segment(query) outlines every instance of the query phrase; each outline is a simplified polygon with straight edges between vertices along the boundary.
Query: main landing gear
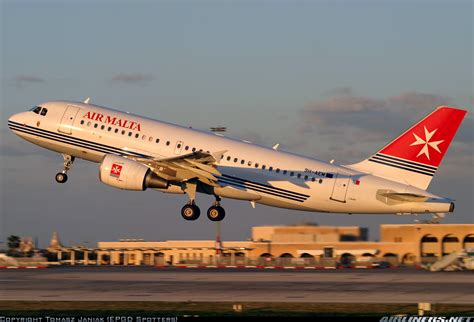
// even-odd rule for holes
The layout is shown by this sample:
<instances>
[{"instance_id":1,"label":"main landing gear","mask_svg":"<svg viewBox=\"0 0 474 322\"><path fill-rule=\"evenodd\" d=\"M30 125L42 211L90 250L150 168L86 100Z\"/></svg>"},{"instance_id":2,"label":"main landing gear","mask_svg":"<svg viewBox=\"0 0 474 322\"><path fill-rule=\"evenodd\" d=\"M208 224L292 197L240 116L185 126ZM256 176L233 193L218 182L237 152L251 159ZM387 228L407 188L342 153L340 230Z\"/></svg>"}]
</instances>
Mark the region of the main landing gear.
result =
<instances>
[{"instance_id":1,"label":"main landing gear","mask_svg":"<svg viewBox=\"0 0 474 322\"><path fill-rule=\"evenodd\" d=\"M225 216L225 212L224 208L220 206L220 202L221 200L217 195L216 197L216 201L213 206L210 207L207 212L207 216L209 220L214 221L221 221L223 220Z\"/></svg>"},{"instance_id":2,"label":"main landing gear","mask_svg":"<svg viewBox=\"0 0 474 322\"><path fill-rule=\"evenodd\" d=\"M181 209L181 213L182 217L186 220L193 221L199 218L200 214L200 209L195 203L196 183L187 182L185 185L184 190L190 198L189 202ZM208 209L207 214L208 219L212 221L219 221L223 220L225 216L225 212L224 208L220 206L221 197L215 196L216 200L213 206Z\"/></svg>"},{"instance_id":3,"label":"main landing gear","mask_svg":"<svg viewBox=\"0 0 474 322\"><path fill-rule=\"evenodd\" d=\"M194 202L186 204L181 210L181 213L182 217L186 220L193 221L199 218L200 214L200 208L194 204Z\"/></svg>"},{"instance_id":4,"label":"main landing gear","mask_svg":"<svg viewBox=\"0 0 474 322\"><path fill-rule=\"evenodd\" d=\"M193 203L188 203L190 204L186 204L181 210L181 213L182 217L186 220L193 221L199 218L200 214L200 208ZM225 212L224 208L219 205L213 205L208 209L207 214L208 219L212 221L219 221L223 220L225 216Z\"/></svg>"},{"instance_id":5,"label":"main landing gear","mask_svg":"<svg viewBox=\"0 0 474 322\"><path fill-rule=\"evenodd\" d=\"M65 183L68 179L67 173L70 169L76 157L65 154L62 154L64 161L63 166L64 164L64 169L63 171L56 174L55 179L58 183Z\"/></svg>"}]
</instances>

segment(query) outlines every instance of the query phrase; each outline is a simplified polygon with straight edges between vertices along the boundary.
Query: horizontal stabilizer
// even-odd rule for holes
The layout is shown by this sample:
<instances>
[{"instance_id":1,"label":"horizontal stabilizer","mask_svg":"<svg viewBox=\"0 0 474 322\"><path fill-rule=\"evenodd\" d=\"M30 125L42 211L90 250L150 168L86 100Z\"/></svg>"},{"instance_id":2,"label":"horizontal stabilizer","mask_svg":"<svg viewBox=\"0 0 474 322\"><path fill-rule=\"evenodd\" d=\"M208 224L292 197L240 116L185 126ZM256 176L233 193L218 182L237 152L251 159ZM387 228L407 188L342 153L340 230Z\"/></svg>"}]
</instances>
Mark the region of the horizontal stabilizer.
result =
<instances>
[{"instance_id":1,"label":"horizontal stabilizer","mask_svg":"<svg viewBox=\"0 0 474 322\"><path fill-rule=\"evenodd\" d=\"M396 193L390 192L392 193L381 193L382 196L399 201L406 202L424 202L430 198L430 197L422 195L415 194L409 193Z\"/></svg>"}]
</instances>

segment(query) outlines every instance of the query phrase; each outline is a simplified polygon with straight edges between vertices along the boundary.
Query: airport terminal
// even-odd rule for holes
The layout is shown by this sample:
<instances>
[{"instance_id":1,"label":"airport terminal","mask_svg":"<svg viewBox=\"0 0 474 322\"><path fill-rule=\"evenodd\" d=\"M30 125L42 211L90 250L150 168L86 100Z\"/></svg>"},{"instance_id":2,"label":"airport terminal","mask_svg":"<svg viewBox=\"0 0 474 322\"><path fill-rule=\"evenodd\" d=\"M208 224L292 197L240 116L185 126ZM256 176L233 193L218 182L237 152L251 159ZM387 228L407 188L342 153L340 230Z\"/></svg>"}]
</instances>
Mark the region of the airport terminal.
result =
<instances>
[{"instance_id":1,"label":"airport terminal","mask_svg":"<svg viewBox=\"0 0 474 322\"><path fill-rule=\"evenodd\" d=\"M53 234L48 250L57 256L57 263L75 265L156 265L154 266L187 264L204 265L216 265L313 266L357 265L368 265L376 261L381 261L395 265L410 265L432 263L453 252L458 252L464 249L474 249L474 224L418 224L385 224L380 226L380 241L368 241L368 228L353 226L320 226L315 224L253 227L250 239L245 241L220 241L220 236L216 235L216 240L182 240L148 241L141 239L122 239L118 241L100 241L95 248L80 246L63 246L57 233Z\"/></svg>"}]
</instances>

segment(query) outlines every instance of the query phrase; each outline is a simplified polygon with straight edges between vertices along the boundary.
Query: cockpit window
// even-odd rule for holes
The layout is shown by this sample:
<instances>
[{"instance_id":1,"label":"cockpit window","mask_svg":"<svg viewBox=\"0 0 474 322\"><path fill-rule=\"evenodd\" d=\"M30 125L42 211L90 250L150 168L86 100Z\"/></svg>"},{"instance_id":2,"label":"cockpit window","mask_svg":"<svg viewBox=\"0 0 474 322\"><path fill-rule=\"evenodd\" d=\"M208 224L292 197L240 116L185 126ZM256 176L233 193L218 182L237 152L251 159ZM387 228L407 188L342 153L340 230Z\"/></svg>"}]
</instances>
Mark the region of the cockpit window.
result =
<instances>
[{"instance_id":1,"label":"cockpit window","mask_svg":"<svg viewBox=\"0 0 474 322\"><path fill-rule=\"evenodd\" d=\"M43 108L40 113L40 115L45 116L47 114L48 110L45 108Z\"/></svg>"},{"instance_id":2,"label":"cockpit window","mask_svg":"<svg viewBox=\"0 0 474 322\"><path fill-rule=\"evenodd\" d=\"M39 114L42 108L40 106L36 106L31 109L29 110L32 111L37 114Z\"/></svg>"}]
</instances>

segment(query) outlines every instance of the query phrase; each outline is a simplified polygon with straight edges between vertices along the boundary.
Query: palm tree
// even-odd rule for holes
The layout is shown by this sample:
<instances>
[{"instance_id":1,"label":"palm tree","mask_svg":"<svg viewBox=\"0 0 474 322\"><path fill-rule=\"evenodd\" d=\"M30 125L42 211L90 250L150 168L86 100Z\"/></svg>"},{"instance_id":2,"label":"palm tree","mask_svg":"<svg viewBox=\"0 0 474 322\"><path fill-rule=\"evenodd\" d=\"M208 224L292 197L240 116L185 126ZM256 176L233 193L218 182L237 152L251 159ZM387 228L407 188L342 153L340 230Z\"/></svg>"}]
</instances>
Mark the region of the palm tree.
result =
<instances>
[{"instance_id":1,"label":"palm tree","mask_svg":"<svg viewBox=\"0 0 474 322\"><path fill-rule=\"evenodd\" d=\"M20 241L21 241L20 237L15 235L12 235L7 238L8 243L7 244L10 251L14 251L18 249L20 245Z\"/></svg>"}]
</instances>

